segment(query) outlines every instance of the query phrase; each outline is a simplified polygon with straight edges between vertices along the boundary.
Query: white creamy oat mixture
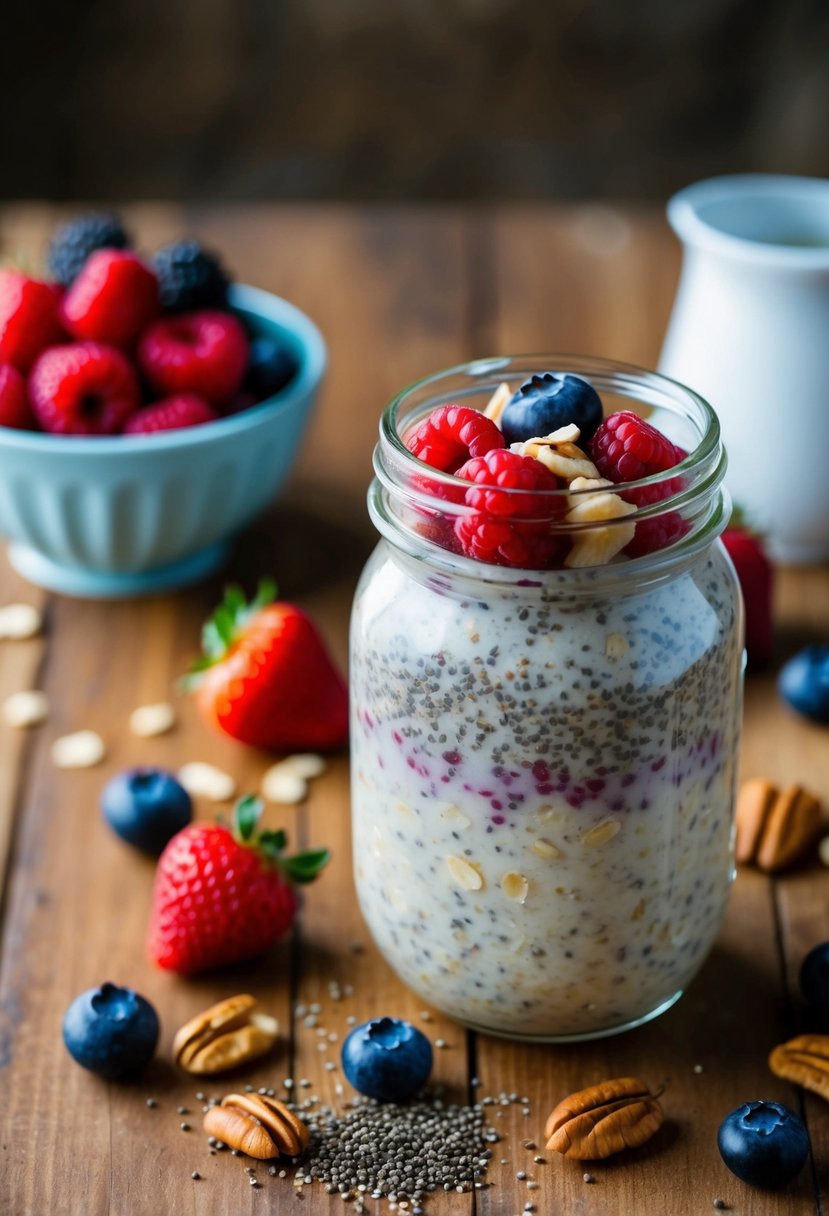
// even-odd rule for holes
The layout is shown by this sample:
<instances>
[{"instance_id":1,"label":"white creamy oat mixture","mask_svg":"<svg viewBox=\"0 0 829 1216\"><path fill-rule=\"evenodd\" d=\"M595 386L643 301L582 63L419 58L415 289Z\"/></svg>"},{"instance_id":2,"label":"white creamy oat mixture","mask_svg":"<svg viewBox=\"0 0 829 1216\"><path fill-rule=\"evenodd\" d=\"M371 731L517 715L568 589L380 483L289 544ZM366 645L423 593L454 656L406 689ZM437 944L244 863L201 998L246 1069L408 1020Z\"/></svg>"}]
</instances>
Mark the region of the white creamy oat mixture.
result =
<instances>
[{"instance_id":1,"label":"white creamy oat mixture","mask_svg":"<svg viewBox=\"0 0 829 1216\"><path fill-rule=\"evenodd\" d=\"M605 593L599 570L593 595L568 598L572 575L547 576L549 592L435 577L382 543L364 572L355 607L352 641L354 863L360 904L370 929L389 962L415 991L456 1019L509 1034L545 1037L595 1033L642 1019L682 990L706 957L721 923L732 872L732 815L741 689L732 575L718 543L691 571L635 594Z\"/></svg>"}]
</instances>

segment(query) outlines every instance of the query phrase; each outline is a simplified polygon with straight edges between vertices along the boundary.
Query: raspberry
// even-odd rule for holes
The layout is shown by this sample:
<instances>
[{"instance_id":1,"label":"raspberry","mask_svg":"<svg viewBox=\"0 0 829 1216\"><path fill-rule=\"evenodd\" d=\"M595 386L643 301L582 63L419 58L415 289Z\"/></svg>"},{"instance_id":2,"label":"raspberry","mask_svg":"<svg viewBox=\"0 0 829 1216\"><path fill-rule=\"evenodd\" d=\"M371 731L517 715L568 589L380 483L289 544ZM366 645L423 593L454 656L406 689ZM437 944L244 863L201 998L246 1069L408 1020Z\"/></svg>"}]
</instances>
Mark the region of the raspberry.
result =
<instances>
[{"instance_id":1,"label":"raspberry","mask_svg":"<svg viewBox=\"0 0 829 1216\"><path fill-rule=\"evenodd\" d=\"M601 474L616 483L638 480L670 469L685 459L687 453L669 440L660 432L631 411L622 411L607 418L598 428L591 445L592 457ZM674 543L687 533L690 525L677 511L637 521L633 540L622 550L627 556L636 557L656 551ZM675 477L650 486L631 489L623 494L625 500L641 507L665 500L679 493L684 486L684 478Z\"/></svg>"},{"instance_id":2,"label":"raspberry","mask_svg":"<svg viewBox=\"0 0 829 1216\"><path fill-rule=\"evenodd\" d=\"M40 356L31 372L29 388L34 413L43 429L54 433L80 435L108 435L120 431L126 419L140 404L140 389L134 370L125 356L116 348L93 342L85 342L51 348Z\"/></svg>"},{"instance_id":3,"label":"raspberry","mask_svg":"<svg viewBox=\"0 0 829 1216\"><path fill-rule=\"evenodd\" d=\"M622 411L608 417L600 424L591 442L591 456L602 476L616 483L635 481L664 471L676 465L686 455L659 431L631 411Z\"/></svg>"},{"instance_id":4,"label":"raspberry","mask_svg":"<svg viewBox=\"0 0 829 1216\"><path fill-rule=\"evenodd\" d=\"M525 568L539 568L548 565L558 547L558 540L551 533L551 522L566 509L566 499L550 498L545 492L558 489L557 478L538 461L504 449L492 449L483 456L469 460L458 471L457 476L475 483L466 491L465 503L474 509L456 520L455 533L465 555L490 563Z\"/></svg>"},{"instance_id":5,"label":"raspberry","mask_svg":"<svg viewBox=\"0 0 829 1216\"><path fill-rule=\"evenodd\" d=\"M196 426L208 422L216 420L218 416L214 410L195 394L181 394L156 402L137 411L129 417L124 428L124 433L132 435L144 435Z\"/></svg>"},{"instance_id":6,"label":"raspberry","mask_svg":"<svg viewBox=\"0 0 829 1216\"><path fill-rule=\"evenodd\" d=\"M50 274L60 283L67 286L72 283L91 254L100 248L121 249L131 247L131 242L119 219L111 214L91 213L64 224L56 231L50 244L47 256L47 263Z\"/></svg>"},{"instance_id":7,"label":"raspberry","mask_svg":"<svg viewBox=\"0 0 829 1216\"><path fill-rule=\"evenodd\" d=\"M494 422L481 413L468 407L453 404L436 408L417 428L406 437L406 446L416 456L425 463L444 472L453 472L472 457L479 457L494 449L504 449L504 437Z\"/></svg>"},{"instance_id":8,"label":"raspberry","mask_svg":"<svg viewBox=\"0 0 829 1216\"><path fill-rule=\"evenodd\" d=\"M629 557L637 557L663 549L675 543L689 531L691 525L677 512L670 512L648 519L640 520L636 523L634 537L622 551Z\"/></svg>"},{"instance_id":9,"label":"raspberry","mask_svg":"<svg viewBox=\"0 0 829 1216\"><path fill-rule=\"evenodd\" d=\"M1 365L0 370L0 426L16 429L37 429L28 399L25 382L21 374L10 365Z\"/></svg>"},{"instance_id":10,"label":"raspberry","mask_svg":"<svg viewBox=\"0 0 829 1216\"><path fill-rule=\"evenodd\" d=\"M37 356L47 347L60 342L64 336L57 315L59 291L54 285L32 279L14 269L1 269L0 274L0 362L9 364L24 374L28 372Z\"/></svg>"},{"instance_id":11,"label":"raspberry","mask_svg":"<svg viewBox=\"0 0 829 1216\"><path fill-rule=\"evenodd\" d=\"M96 341L124 348L132 346L145 326L158 311L158 286L154 275L136 255L122 250L101 249L91 254L61 303L59 315L66 330L79 340Z\"/></svg>"},{"instance_id":12,"label":"raspberry","mask_svg":"<svg viewBox=\"0 0 829 1216\"><path fill-rule=\"evenodd\" d=\"M241 385L248 357L248 341L243 327L236 317L228 313L204 310L159 319L149 325L139 343L137 355L142 372L155 390L165 396L194 392L213 405L221 405L231 399Z\"/></svg>"},{"instance_id":13,"label":"raspberry","mask_svg":"<svg viewBox=\"0 0 829 1216\"><path fill-rule=\"evenodd\" d=\"M157 253L153 261L158 280L161 303L164 310L177 312L208 308L227 308L229 278L217 257L206 250L196 240L185 240L166 246Z\"/></svg>"}]
</instances>

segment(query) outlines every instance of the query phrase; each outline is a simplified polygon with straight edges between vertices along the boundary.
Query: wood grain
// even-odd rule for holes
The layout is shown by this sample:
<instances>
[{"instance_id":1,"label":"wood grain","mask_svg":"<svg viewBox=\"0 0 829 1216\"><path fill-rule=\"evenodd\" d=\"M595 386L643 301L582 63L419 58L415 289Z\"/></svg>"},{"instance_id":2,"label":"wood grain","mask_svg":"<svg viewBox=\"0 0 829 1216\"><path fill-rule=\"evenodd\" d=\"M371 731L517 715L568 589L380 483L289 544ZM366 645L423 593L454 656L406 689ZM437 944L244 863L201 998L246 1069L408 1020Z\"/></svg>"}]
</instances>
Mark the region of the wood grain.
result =
<instances>
[{"instance_id":1,"label":"wood grain","mask_svg":"<svg viewBox=\"0 0 829 1216\"><path fill-rule=\"evenodd\" d=\"M53 707L49 723L24 735L0 724L0 863L6 860L0 976L0 1212L15 1216L299 1211L291 1183L258 1169L262 1190L249 1187L243 1161L206 1150L195 1091L222 1092L183 1076L168 1062L171 1038L182 1021L221 996L250 989L279 1017L284 1033L276 1053L231 1081L280 1088L289 1077L297 1094L335 1103L351 1092L339 1072L339 1050L351 1019L387 1012L410 1018L449 1047L436 1050L436 1076L453 1100L467 1100L473 1069L487 1094L514 1094L529 1101L490 1109L500 1133L486 1188L473 1196L435 1196L431 1211L514 1216L530 1201L540 1213L700 1213L718 1197L750 1216L826 1211L829 1186L829 1107L770 1076L765 1063L769 1048L809 1022L796 991L799 962L808 947L828 935L829 875L814 862L776 880L741 870L716 949L682 1001L658 1022L613 1040L562 1047L528 1046L471 1034L423 1007L374 950L359 913L351 876L347 759L336 756L303 807L267 811L300 845L327 844L334 850L330 871L306 895L297 931L262 962L186 981L152 969L142 952L153 867L106 831L97 807L103 781L127 765L207 759L233 773L242 789L256 789L269 759L207 733L173 683L196 647L199 625L228 576L251 587L264 572L276 574L283 593L316 614L340 662L346 662L348 610L356 576L373 542L363 503L378 415L391 394L414 377L472 355L535 349L579 350L653 364L675 284L677 251L658 214L626 207L443 209L300 207L181 208L145 204L126 210L149 248L185 230L210 238L241 277L290 297L317 319L330 341L330 373L301 458L283 499L240 539L229 569L203 587L180 595L116 604L79 603L27 588L0 560L0 604L19 598L46 606L45 636L27 643L0 642L0 699L25 686L45 687ZM594 1080L635 1073L654 1086L666 1080L666 1126L654 1142L625 1159L584 1168L520 1146L525 1138L540 1144L546 1114L563 1095ZM159 1056L145 1079L127 1086L105 1085L72 1064L60 1041L60 1017L74 994L107 978L133 985L155 1002L164 1023ZM724 1170L716 1149L716 1126L734 1105L759 1096L780 1098L805 1112L815 1163L779 1195L751 1190ZM808 784L829 805L827 732L804 723L779 703L771 675L749 677L743 773ZM829 570L781 571L778 581L779 661L807 640L829 640ZM108 759L96 769L71 773L55 771L47 755L53 737L84 725L99 729L108 744ZM0 226L2 245L37 250L54 215L52 207L6 208ZM175 697L179 723L170 735L143 742L128 733L127 717L136 704ZM342 1203L318 1186L304 1189L303 1213L339 1213ZM540 1182L536 1191L514 1177L521 1169ZM304 1024L311 1004L320 1004L316 1027Z\"/></svg>"}]
</instances>

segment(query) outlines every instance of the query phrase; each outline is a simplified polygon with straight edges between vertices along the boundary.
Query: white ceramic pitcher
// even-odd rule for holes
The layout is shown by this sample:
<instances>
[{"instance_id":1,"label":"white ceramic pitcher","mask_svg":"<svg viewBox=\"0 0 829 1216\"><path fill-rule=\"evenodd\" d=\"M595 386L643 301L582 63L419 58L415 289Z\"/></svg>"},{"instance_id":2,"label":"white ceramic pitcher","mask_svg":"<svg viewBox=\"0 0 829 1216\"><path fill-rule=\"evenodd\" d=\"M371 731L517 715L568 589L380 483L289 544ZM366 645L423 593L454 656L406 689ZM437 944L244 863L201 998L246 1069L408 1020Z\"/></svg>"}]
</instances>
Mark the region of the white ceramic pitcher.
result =
<instances>
[{"instance_id":1,"label":"white ceramic pitcher","mask_svg":"<svg viewBox=\"0 0 829 1216\"><path fill-rule=\"evenodd\" d=\"M683 269L659 365L660 371L698 390L718 412L729 459L728 485L735 502L744 508L752 524L766 534L772 555L783 562L813 562L829 558L829 181L785 176L739 175L701 181L677 193L668 204L668 219L684 247Z\"/></svg>"}]
</instances>

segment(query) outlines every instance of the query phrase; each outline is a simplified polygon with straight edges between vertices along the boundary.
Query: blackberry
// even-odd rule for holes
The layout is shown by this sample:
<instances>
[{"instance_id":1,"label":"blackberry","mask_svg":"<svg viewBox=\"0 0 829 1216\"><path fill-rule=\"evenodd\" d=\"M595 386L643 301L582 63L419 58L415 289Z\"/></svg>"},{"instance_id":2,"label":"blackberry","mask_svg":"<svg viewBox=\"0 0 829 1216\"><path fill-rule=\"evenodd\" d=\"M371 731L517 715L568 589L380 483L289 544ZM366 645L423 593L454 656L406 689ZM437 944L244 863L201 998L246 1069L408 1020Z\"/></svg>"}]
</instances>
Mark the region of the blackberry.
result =
<instances>
[{"instance_id":1,"label":"blackberry","mask_svg":"<svg viewBox=\"0 0 829 1216\"><path fill-rule=\"evenodd\" d=\"M158 279L161 304L164 310L176 312L205 308L226 308L229 283L229 278L217 257L206 250L196 240L186 240L167 245L157 253L154 259L154 268Z\"/></svg>"},{"instance_id":2,"label":"blackberry","mask_svg":"<svg viewBox=\"0 0 829 1216\"><path fill-rule=\"evenodd\" d=\"M50 275L61 284L69 286L79 273L90 254L102 248L122 249L131 247L132 242L118 217L109 213L88 213L62 225L54 233L47 252L47 265Z\"/></svg>"}]
</instances>

